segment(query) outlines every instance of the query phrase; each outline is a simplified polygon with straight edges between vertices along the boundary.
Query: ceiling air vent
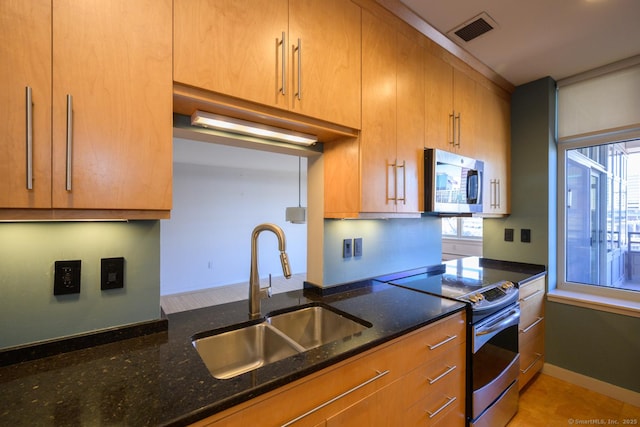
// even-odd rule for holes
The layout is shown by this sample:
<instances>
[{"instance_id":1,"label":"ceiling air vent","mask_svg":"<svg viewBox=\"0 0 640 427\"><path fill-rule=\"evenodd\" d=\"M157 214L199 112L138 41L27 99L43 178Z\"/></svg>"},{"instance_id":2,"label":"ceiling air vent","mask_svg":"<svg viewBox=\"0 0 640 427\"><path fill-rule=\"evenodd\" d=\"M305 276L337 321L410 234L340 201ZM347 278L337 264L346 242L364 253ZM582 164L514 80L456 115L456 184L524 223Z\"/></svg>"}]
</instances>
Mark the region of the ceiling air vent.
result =
<instances>
[{"instance_id":1,"label":"ceiling air vent","mask_svg":"<svg viewBox=\"0 0 640 427\"><path fill-rule=\"evenodd\" d=\"M451 37L459 39L465 42L468 42L480 36L497 27L497 23L486 13L484 12L479 15L471 19L451 30L447 34Z\"/></svg>"}]
</instances>

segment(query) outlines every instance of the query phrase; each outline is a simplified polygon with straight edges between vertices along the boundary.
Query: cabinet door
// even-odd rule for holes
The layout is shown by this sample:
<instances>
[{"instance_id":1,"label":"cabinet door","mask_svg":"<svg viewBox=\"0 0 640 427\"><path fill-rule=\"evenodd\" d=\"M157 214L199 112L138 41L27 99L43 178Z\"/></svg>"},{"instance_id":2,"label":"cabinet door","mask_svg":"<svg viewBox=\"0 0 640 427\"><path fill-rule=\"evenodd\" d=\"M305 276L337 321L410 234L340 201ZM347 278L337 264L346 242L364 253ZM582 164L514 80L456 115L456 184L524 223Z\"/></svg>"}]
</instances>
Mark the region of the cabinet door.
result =
<instances>
[{"instance_id":1,"label":"cabinet door","mask_svg":"<svg viewBox=\"0 0 640 427\"><path fill-rule=\"evenodd\" d=\"M53 7L53 208L166 210L171 208L172 152L172 113L171 52L172 0L55 0ZM68 109L72 110L71 141L68 141ZM68 95L72 96L72 106L68 102Z\"/></svg>"},{"instance_id":2,"label":"cabinet door","mask_svg":"<svg viewBox=\"0 0 640 427\"><path fill-rule=\"evenodd\" d=\"M361 42L360 7L350 2L342 0L326 0L321 2L314 0L289 0L289 49L291 53L289 79L290 83L288 92L290 109L301 114L354 128L360 128L360 109L361 89L360 80Z\"/></svg>"},{"instance_id":3,"label":"cabinet door","mask_svg":"<svg viewBox=\"0 0 640 427\"><path fill-rule=\"evenodd\" d=\"M287 39L288 25L288 0L174 0L174 81L181 83L267 105L287 108L287 97L281 92L291 78L289 65L283 57L287 57L292 40L287 40L282 46L282 33ZM329 27L324 30L330 32Z\"/></svg>"},{"instance_id":4,"label":"cabinet door","mask_svg":"<svg viewBox=\"0 0 640 427\"><path fill-rule=\"evenodd\" d=\"M360 140L361 170L361 212L395 212L395 204L387 199L394 196L394 174L393 165L396 159L396 32L393 26L363 9L362 16L362 128Z\"/></svg>"},{"instance_id":5,"label":"cabinet door","mask_svg":"<svg viewBox=\"0 0 640 427\"><path fill-rule=\"evenodd\" d=\"M2 138L0 145L0 208L47 208L51 206L51 159L51 0L15 1L0 1L0 96L0 134ZM31 88L32 122L27 124L27 87ZM28 150L27 143L28 128L32 129L32 149ZM28 162L33 166L32 179L28 178Z\"/></svg>"},{"instance_id":6,"label":"cabinet door","mask_svg":"<svg viewBox=\"0 0 640 427\"><path fill-rule=\"evenodd\" d=\"M435 148L449 151L453 150L453 71L452 66L443 60L430 53L425 53L425 100L426 114L425 129L425 146L429 148Z\"/></svg>"},{"instance_id":7,"label":"cabinet door","mask_svg":"<svg viewBox=\"0 0 640 427\"><path fill-rule=\"evenodd\" d=\"M461 154L470 157L475 157L479 154L475 143L476 123L477 110L478 101L476 83L474 80L461 71L454 68L453 73L453 97L455 116L454 128L456 141L455 150Z\"/></svg>"},{"instance_id":8,"label":"cabinet door","mask_svg":"<svg viewBox=\"0 0 640 427\"><path fill-rule=\"evenodd\" d=\"M423 195L420 189L423 172L424 142L425 100L423 94L424 88L423 49L420 43L419 35L415 34L411 37L406 36L402 33L398 33L398 58L396 92L397 116L396 148L398 166L405 166L396 170L395 181L399 198L404 199L397 202L396 207L396 212L418 212L424 209Z\"/></svg>"},{"instance_id":9,"label":"cabinet door","mask_svg":"<svg viewBox=\"0 0 640 427\"><path fill-rule=\"evenodd\" d=\"M476 132L477 156L485 162L483 208L483 212L487 214L510 214L510 199L509 194L510 178L510 104L508 100L486 88L479 87L479 101L480 109Z\"/></svg>"}]
</instances>

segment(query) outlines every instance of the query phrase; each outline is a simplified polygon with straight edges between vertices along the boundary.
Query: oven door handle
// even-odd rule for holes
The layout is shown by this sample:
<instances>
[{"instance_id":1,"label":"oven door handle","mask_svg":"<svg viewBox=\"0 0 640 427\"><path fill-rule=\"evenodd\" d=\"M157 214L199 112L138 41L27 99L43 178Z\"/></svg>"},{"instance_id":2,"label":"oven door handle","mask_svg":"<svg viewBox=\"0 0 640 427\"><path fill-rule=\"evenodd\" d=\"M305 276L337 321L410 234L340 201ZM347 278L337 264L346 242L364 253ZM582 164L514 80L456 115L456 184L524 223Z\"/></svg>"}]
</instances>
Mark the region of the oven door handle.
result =
<instances>
[{"instance_id":1,"label":"oven door handle","mask_svg":"<svg viewBox=\"0 0 640 427\"><path fill-rule=\"evenodd\" d=\"M480 328L476 330L475 335L480 336L489 334L511 326L518 325L520 317L520 310L517 308L515 308L510 311L508 315L501 317L494 322L484 325Z\"/></svg>"}]
</instances>

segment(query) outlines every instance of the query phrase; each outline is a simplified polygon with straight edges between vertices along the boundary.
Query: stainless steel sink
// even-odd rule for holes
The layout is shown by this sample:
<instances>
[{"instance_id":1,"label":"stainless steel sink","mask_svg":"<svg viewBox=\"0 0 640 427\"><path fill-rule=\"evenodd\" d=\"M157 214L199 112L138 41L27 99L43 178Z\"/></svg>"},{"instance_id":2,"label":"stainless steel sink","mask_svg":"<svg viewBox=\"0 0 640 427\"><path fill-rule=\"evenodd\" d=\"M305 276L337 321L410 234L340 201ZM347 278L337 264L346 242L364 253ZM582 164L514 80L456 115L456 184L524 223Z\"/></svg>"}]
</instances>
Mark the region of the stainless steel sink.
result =
<instances>
[{"instance_id":1,"label":"stainless steel sink","mask_svg":"<svg viewBox=\"0 0 640 427\"><path fill-rule=\"evenodd\" d=\"M240 325L235 329L218 332L212 331L201 333L192 337L192 343L212 375L219 379L228 379L319 346L338 340L350 338L372 325L335 309L317 304L312 304L287 311L280 311L266 317L264 321L247 325Z\"/></svg>"},{"instance_id":2,"label":"stainless steel sink","mask_svg":"<svg viewBox=\"0 0 640 427\"><path fill-rule=\"evenodd\" d=\"M357 334L367 328L365 324L356 321L322 306L312 306L268 317L268 322L298 343L307 349L316 347Z\"/></svg>"},{"instance_id":3,"label":"stainless steel sink","mask_svg":"<svg viewBox=\"0 0 640 427\"><path fill-rule=\"evenodd\" d=\"M304 350L270 325L265 322L193 340L193 344L212 375L219 379L228 379L260 367L266 364L274 362L299 353Z\"/></svg>"}]
</instances>

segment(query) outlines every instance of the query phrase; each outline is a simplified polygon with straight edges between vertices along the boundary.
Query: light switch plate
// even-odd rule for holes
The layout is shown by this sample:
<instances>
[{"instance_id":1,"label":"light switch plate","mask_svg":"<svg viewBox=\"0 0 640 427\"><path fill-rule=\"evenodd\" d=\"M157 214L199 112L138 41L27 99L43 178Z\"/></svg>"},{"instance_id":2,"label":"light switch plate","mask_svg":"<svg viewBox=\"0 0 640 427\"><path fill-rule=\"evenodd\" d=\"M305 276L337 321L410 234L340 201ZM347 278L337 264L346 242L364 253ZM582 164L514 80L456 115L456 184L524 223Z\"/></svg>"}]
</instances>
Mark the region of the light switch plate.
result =
<instances>
[{"instance_id":1,"label":"light switch plate","mask_svg":"<svg viewBox=\"0 0 640 427\"><path fill-rule=\"evenodd\" d=\"M124 288L124 257L118 257L116 258L105 258L101 259L101 290L115 289Z\"/></svg>"},{"instance_id":2,"label":"light switch plate","mask_svg":"<svg viewBox=\"0 0 640 427\"><path fill-rule=\"evenodd\" d=\"M344 239L343 242L343 258L348 258L352 257L352 239Z\"/></svg>"},{"instance_id":3,"label":"light switch plate","mask_svg":"<svg viewBox=\"0 0 640 427\"><path fill-rule=\"evenodd\" d=\"M353 247L354 257L360 257L362 256L363 246L363 239L361 238L355 238L354 241Z\"/></svg>"}]
</instances>

